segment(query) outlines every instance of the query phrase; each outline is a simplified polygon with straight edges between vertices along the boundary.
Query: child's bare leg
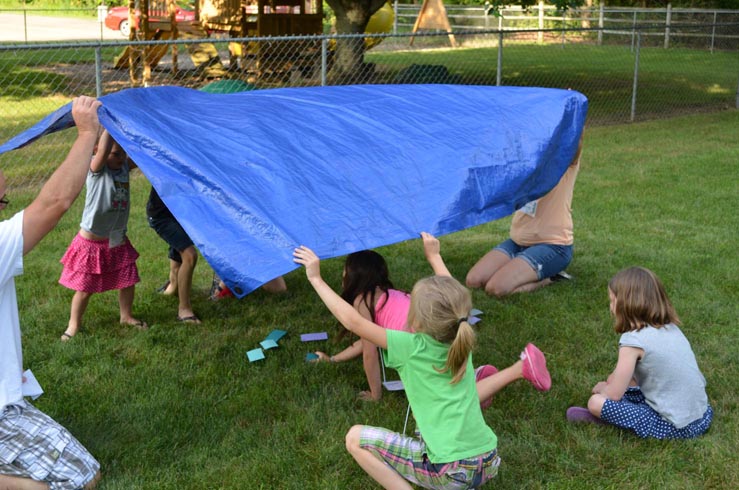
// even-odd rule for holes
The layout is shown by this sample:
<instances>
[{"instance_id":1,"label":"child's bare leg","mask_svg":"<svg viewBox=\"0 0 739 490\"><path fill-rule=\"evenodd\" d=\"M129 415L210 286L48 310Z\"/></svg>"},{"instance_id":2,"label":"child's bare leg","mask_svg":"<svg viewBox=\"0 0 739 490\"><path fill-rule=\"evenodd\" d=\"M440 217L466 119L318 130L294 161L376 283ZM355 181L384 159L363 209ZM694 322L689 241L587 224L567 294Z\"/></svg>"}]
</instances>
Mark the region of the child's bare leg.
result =
<instances>
[{"instance_id":1,"label":"child's bare leg","mask_svg":"<svg viewBox=\"0 0 739 490\"><path fill-rule=\"evenodd\" d=\"M67 341L77 333L81 325L82 319L88 305L92 293L88 293L83 291L76 291L72 298L69 323L67 328L60 339L63 341Z\"/></svg>"},{"instance_id":2,"label":"child's bare leg","mask_svg":"<svg viewBox=\"0 0 739 490\"><path fill-rule=\"evenodd\" d=\"M476 383L479 399L481 403L497 393L509 384L519 379L523 379L523 362L519 360L511 366L481 380Z\"/></svg>"},{"instance_id":3,"label":"child's bare leg","mask_svg":"<svg viewBox=\"0 0 739 490\"><path fill-rule=\"evenodd\" d=\"M386 489L412 490L412 486L398 473L392 468L379 459L370 452L360 446L361 425L355 425L349 431L346 436L346 447L348 451L366 473Z\"/></svg>"},{"instance_id":4,"label":"child's bare leg","mask_svg":"<svg viewBox=\"0 0 739 490\"><path fill-rule=\"evenodd\" d=\"M49 487L48 483L40 481L33 480L29 478L24 478L7 475L0 475L0 489L5 490L48 490Z\"/></svg>"},{"instance_id":5,"label":"child's bare leg","mask_svg":"<svg viewBox=\"0 0 739 490\"><path fill-rule=\"evenodd\" d=\"M197 263L197 252L194 246L191 246L180 252L182 262L179 266L177 273L178 297L179 301L178 310L178 317L183 318L192 318L189 323L200 323L193 311L191 304L191 291L194 269Z\"/></svg>"},{"instance_id":6,"label":"child's bare leg","mask_svg":"<svg viewBox=\"0 0 739 490\"><path fill-rule=\"evenodd\" d=\"M603 406L606 400L605 396L601 394L595 394L590 397L588 404L588 411L593 415L600 418Z\"/></svg>"},{"instance_id":7,"label":"child's bare leg","mask_svg":"<svg viewBox=\"0 0 739 490\"><path fill-rule=\"evenodd\" d=\"M266 282L262 287L266 292L274 294L278 293L282 293L287 291L287 286L284 278L281 276Z\"/></svg>"},{"instance_id":8,"label":"child's bare leg","mask_svg":"<svg viewBox=\"0 0 739 490\"><path fill-rule=\"evenodd\" d=\"M92 490L96 487L99 482L101 478L101 473L99 470L90 482L84 486L84 490Z\"/></svg>"},{"instance_id":9,"label":"child's bare leg","mask_svg":"<svg viewBox=\"0 0 739 490\"><path fill-rule=\"evenodd\" d=\"M180 267L180 263L174 260L170 259L170 267L168 284L166 288L162 292L162 294L167 295L176 295L178 291L178 275Z\"/></svg>"},{"instance_id":10,"label":"child's bare leg","mask_svg":"<svg viewBox=\"0 0 739 490\"><path fill-rule=\"evenodd\" d=\"M370 390L360 392L360 398L367 401L376 401L381 399L382 395L382 384L379 361L379 353L376 345L366 340L361 340L364 370L368 381Z\"/></svg>"},{"instance_id":11,"label":"child's bare leg","mask_svg":"<svg viewBox=\"0 0 739 490\"><path fill-rule=\"evenodd\" d=\"M120 323L124 325L131 325L141 329L146 329L148 325L144 321L134 318L132 313L132 309L135 293L135 285L130 286L122 289L119 292Z\"/></svg>"}]
</instances>

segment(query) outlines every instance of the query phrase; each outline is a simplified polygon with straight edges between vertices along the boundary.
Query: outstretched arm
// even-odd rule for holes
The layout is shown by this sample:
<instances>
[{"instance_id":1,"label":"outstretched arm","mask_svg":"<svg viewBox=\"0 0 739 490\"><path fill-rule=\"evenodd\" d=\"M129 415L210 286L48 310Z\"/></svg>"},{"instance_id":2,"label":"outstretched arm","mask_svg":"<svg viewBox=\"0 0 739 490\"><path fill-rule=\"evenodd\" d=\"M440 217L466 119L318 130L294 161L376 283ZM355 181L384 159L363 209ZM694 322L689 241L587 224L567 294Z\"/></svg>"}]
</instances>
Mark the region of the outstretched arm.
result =
<instances>
[{"instance_id":1,"label":"outstretched arm","mask_svg":"<svg viewBox=\"0 0 739 490\"><path fill-rule=\"evenodd\" d=\"M23 216L23 255L27 254L50 231L54 228L63 215L71 206L83 187L90 164L91 155L97 141L100 125L96 111L102 104L94 98L81 96L74 99L72 107L72 115L77 127L78 135L66 158L45 184L34 201L25 210Z\"/></svg>"},{"instance_id":2,"label":"outstretched arm","mask_svg":"<svg viewBox=\"0 0 739 490\"><path fill-rule=\"evenodd\" d=\"M445 264L440 254L440 242L436 237L426 232L421 232L421 236L423 240L424 250L425 255L435 274L439 276L447 276L451 277L451 274Z\"/></svg>"},{"instance_id":3,"label":"outstretched arm","mask_svg":"<svg viewBox=\"0 0 739 490\"><path fill-rule=\"evenodd\" d=\"M387 338L385 329L364 318L354 307L345 301L325 283L320 274L320 261L313 251L307 247L299 246L293 253L295 262L305 266L307 278L316 291L321 299L337 320L349 330L383 348L387 348Z\"/></svg>"},{"instance_id":4,"label":"outstretched arm","mask_svg":"<svg viewBox=\"0 0 739 490\"><path fill-rule=\"evenodd\" d=\"M324 352L320 351L315 351L315 353L319 358L315 361L336 362L344 362L356 358L362 354L362 343L361 339L356 341L346 348L337 354L330 356Z\"/></svg>"}]
</instances>

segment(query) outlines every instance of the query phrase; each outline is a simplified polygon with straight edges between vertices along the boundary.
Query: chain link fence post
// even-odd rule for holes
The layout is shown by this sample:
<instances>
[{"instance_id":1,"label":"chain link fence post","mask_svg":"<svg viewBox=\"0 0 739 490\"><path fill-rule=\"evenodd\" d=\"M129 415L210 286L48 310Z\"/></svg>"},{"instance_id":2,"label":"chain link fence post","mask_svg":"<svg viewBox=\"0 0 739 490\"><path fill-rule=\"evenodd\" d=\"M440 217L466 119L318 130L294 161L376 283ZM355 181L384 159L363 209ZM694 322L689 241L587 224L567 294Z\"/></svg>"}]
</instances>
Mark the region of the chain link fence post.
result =
<instances>
[{"instance_id":1,"label":"chain link fence post","mask_svg":"<svg viewBox=\"0 0 739 490\"><path fill-rule=\"evenodd\" d=\"M325 38L321 40L321 86L327 86L327 75L328 53L328 40Z\"/></svg>"},{"instance_id":2,"label":"chain link fence post","mask_svg":"<svg viewBox=\"0 0 739 490\"><path fill-rule=\"evenodd\" d=\"M95 69L96 91L96 96L100 98L103 94L102 66L102 59L101 46L97 46L95 49Z\"/></svg>"},{"instance_id":3,"label":"chain link fence post","mask_svg":"<svg viewBox=\"0 0 739 490\"><path fill-rule=\"evenodd\" d=\"M500 86L502 82L502 72L503 50L503 40L504 38L503 31L499 31L498 36L498 48L497 57L496 80L496 86Z\"/></svg>"}]
</instances>

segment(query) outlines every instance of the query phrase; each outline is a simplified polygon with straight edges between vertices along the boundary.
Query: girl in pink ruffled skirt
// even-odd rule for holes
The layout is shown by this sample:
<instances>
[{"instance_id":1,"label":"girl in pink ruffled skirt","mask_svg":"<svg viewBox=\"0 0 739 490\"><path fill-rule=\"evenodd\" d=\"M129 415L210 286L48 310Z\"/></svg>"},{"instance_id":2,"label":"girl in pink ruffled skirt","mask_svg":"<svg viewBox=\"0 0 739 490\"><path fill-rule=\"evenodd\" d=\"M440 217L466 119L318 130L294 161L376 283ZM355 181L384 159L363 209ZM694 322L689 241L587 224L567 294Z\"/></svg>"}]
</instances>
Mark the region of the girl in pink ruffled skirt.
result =
<instances>
[{"instance_id":1,"label":"girl in pink ruffled skirt","mask_svg":"<svg viewBox=\"0 0 739 490\"><path fill-rule=\"evenodd\" d=\"M145 321L135 318L132 313L135 285L140 281L135 261L139 255L126 236L129 213L129 169L137 167L107 132L103 131L91 163L86 182L86 200L79 231L62 258L63 269L59 284L75 291L72 301L69 323L61 337L61 341L68 341L78 332L86 309L92 294L119 289L120 324L134 326L142 330L148 327Z\"/></svg>"}]
</instances>

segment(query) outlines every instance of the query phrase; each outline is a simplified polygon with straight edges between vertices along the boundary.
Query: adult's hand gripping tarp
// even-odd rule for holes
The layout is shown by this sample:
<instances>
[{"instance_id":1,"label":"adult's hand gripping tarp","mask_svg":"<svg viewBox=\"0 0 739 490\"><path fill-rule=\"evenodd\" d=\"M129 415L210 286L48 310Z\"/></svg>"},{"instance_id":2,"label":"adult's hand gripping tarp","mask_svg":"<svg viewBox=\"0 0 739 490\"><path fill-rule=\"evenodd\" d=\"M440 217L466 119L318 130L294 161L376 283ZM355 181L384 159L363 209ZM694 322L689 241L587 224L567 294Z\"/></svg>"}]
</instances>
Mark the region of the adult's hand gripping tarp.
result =
<instances>
[{"instance_id":1,"label":"adult's hand gripping tarp","mask_svg":"<svg viewBox=\"0 0 739 490\"><path fill-rule=\"evenodd\" d=\"M323 259L418 237L421 230L442 235L504 217L554 187L574 157L585 121L588 99L576 91L536 88L439 85L371 85L278 89L229 94L210 94L178 87L160 87L125 90L101 97L100 121L145 174L211 266L239 298L294 267L292 251L299 244L309 245ZM69 104L0 147L0 153L22 146L46 134L72 125Z\"/></svg>"}]
</instances>

